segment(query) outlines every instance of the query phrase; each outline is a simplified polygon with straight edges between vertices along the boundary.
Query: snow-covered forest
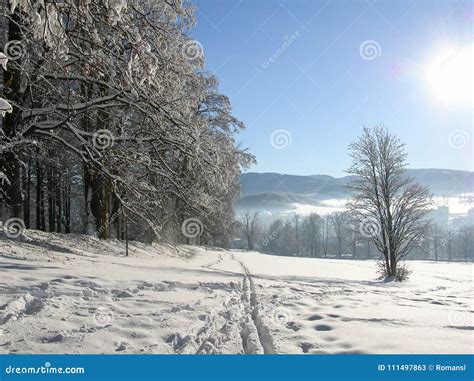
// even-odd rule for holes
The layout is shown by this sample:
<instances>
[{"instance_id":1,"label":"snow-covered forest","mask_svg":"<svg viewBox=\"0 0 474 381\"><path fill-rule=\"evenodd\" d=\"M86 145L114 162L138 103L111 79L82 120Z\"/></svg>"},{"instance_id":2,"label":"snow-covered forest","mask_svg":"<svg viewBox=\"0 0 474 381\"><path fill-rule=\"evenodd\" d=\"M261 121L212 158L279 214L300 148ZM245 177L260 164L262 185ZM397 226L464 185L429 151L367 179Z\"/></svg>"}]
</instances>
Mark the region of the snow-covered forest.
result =
<instances>
[{"instance_id":1,"label":"snow-covered forest","mask_svg":"<svg viewBox=\"0 0 474 381\"><path fill-rule=\"evenodd\" d=\"M250 247L269 254L291 256L345 259L377 259L380 254L371 237L377 226L369 223L362 223L353 219L347 211L339 211L326 214L320 214L313 212L308 215L300 215L296 213L287 213L291 215L279 217L270 223L264 220L265 214L261 212L246 213L239 218L237 226L238 238L236 245L246 249ZM458 218L447 228L441 227L433 221L418 244L405 257L410 260L417 259L440 261L460 261L471 262L474 258L474 223L468 218Z\"/></svg>"},{"instance_id":2,"label":"snow-covered forest","mask_svg":"<svg viewBox=\"0 0 474 381\"><path fill-rule=\"evenodd\" d=\"M121 1L117 0L67 1L4 0L1 23L4 51L1 57L3 80L3 121L0 166L2 206L2 221L13 228L30 228L53 232L94 234L103 239L118 237L151 241L158 236L169 242L184 242L191 237L197 237L193 229L197 229L202 242L224 246L230 237L233 220L233 203L239 191L238 178L240 171L254 161L253 156L236 145L235 137L245 126L232 115L229 99L218 91L218 78L203 70L204 54L202 46L187 35L195 21L194 6L178 1Z\"/></svg>"}]
</instances>

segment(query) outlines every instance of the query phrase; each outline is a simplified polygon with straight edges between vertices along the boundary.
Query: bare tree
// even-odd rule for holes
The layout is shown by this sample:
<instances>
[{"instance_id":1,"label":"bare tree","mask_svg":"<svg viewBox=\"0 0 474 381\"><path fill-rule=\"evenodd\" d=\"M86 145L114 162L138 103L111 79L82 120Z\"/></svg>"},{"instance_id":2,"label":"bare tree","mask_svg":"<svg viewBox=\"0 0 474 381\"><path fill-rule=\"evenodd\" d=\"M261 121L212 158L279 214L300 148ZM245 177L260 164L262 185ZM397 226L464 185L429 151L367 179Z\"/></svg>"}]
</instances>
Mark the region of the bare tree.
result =
<instances>
[{"instance_id":1,"label":"bare tree","mask_svg":"<svg viewBox=\"0 0 474 381\"><path fill-rule=\"evenodd\" d=\"M344 240L346 236L347 230L347 215L342 212L335 212L330 215L329 218L331 222L334 232L337 243L337 256L339 259L342 257L342 253L344 245Z\"/></svg>"},{"instance_id":2,"label":"bare tree","mask_svg":"<svg viewBox=\"0 0 474 381\"><path fill-rule=\"evenodd\" d=\"M350 155L352 159L352 165L347 172L357 177L350 185L350 189L355 193L349 205L349 209L352 215L361 222L360 230L373 241L377 248L384 255L383 272L388 279L396 279L401 280L404 267L400 265L400 260L406 256L420 241L429 228L430 222L428 218L431 196L428 189L415 182L405 174L407 156L404 146L397 137L391 134L382 126L378 126L371 129L365 128L363 133L359 140L349 146Z\"/></svg>"},{"instance_id":3,"label":"bare tree","mask_svg":"<svg viewBox=\"0 0 474 381\"><path fill-rule=\"evenodd\" d=\"M251 215L248 211L243 217L243 230L244 236L247 242L248 250L254 250L256 241L257 241L258 235L261 229L260 222L259 214L257 212Z\"/></svg>"},{"instance_id":4,"label":"bare tree","mask_svg":"<svg viewBox=\"0 0 474 381\"><path fill-rule=\"evenodd\" d=\"M356 220L352 219L348 213L347 215L346 232L348 239L348 244L351 249L352 259L357 259L357 248L358 244L363 243L363 238L358 228L359 224Z\"/></svg>"},{"instance_id":5,"label":"bare tree","mask_svg":"<svg viewBox=\"0 0 474 381\"><path fill-rule=\"evenodd\" d=\"M327 215L325 218L324 234L324 258L327 258L328 250L329 229L329 218Z\"/></svg>"},{"instance_id":6,"label":"bare tree","mask_svg":"<svg viewBox=\"0 0 474 381\"><path fill-rule=\"evenodd\" d=\"M295 232L296 250L296 255L299 256L299 217L296 213L294 216L295 228Z\"/></svg>"},{"instance_id":7,"label":"bare tree","mask_svg":"<svg viewBox=\"0 0 474 381\"><path fill-rule=\"evenodd\" d=\"M273 253L279 255L285 254L284 249L282 242L282 232L284 229L284 221L278 219L272 222L266 231L262 244L263 248L266 252Z\"/></svg>"},{"instance_id":8,"label":"bare tree","mask_svg":"<svg viewBox=\"0 0 474 381\"><path fill-rule=\"evenodd\" d=\"M321 238L322 218L315 213L311 213L303 222L302 226L303 230L304 247L304 251L312 257L316 257L318 253L321 249Z\"/></svg>"},{"instance_id":9,"label":"bare tree","mask_svg":"<svg viewBox=\"0 0 474 381\"><path fill-rule=\"evenodd\" d=\"M459 232L462 242L462 249L464 256L465 263L472 259L473 251L473 248L474 226L470 226L464 225L460 228Z\"/></svg>"}]
</instances>

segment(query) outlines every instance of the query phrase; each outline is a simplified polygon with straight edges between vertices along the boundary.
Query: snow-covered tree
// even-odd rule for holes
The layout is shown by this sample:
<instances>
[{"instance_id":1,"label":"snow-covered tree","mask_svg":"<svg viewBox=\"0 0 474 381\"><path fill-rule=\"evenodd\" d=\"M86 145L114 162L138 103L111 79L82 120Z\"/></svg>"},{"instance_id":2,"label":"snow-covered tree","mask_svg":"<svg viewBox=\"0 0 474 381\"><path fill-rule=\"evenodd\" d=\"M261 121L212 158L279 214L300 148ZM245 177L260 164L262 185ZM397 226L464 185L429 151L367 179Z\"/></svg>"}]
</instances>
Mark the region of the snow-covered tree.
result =
<instances>
[{"instance_id":1,"label":"snow-covered tree","mask_svg":"<svg viewBox=\"0 0 474 381\"><path fill-rule=\"evenodd\" d=\"M63 204L72 183L69 173L66 181L61 175L82 166L81 184L84 194L83 215L80 219L89 235L95 233L102 237L120 236L125 220L132 225L131 231L144 232L151 237L158 235L168 223L189 215L206 220L209 226L225 223L226 228L231 227L233 202L238 193L237 178L242 167L252 162L254 158L235 144L234 137L244 126L231 115L229 99L218 93L216 78L202 72L204 57L199 45L185 34L194 24L194 8L181 1L123 0L52 0L46 3L41 0L11 0L5 16L18 32L13 37L21 48L21 58L13 62L11 72L16 78L5 87L5 101L12 104L10 129L3 129L1 163L11 184L21 184L22 171L30 171L25 185L35 181L38 226L44 228L41 205L45 200L52 215L50 226L64 218L57 207L51 212L53 203ZM8 209L26 197L20 188L18 200L2 198ZM66 172L53 157L59 158L63 168L69 157ZM0 65L11 65L0 55ZM33 152L37 165L30 165Z\"/></svg>"},{"instance_id":2,"label":"snow-covered tree","mask_svg":"<svg viewBox=\"0 0 474 381\"><path fill-rule=\"evenodd\" d=\"M420 185L405 175L406 163L406 154L403 145L398 138L391 134L383 126L378 126L371 129L365 128L362 135L357 142L353 143L349 146L352 165L347 172L356 177L350 186L355 195L349 205L352 216L361 223L361 229L373 242L384 257L384 261L382 265L384 276L392 279L404 277L403 268L399 263L424 237L429 228L430 222L428 218L431 202L431 197L427 188Z\"/></svg>"},{"instance_id":3,"label":"snow-covered tree","mask_svg":"<svg viewBox=\"0 0 474 381\"><path fill-rule=\"evenodd\" d=\"M257 212L254 213L246 212L242 218L242 229L247 245L248 250L252 251L256 249L256 244L258 243L262 228L259 213Z\"/></svg>"}]
</instances>

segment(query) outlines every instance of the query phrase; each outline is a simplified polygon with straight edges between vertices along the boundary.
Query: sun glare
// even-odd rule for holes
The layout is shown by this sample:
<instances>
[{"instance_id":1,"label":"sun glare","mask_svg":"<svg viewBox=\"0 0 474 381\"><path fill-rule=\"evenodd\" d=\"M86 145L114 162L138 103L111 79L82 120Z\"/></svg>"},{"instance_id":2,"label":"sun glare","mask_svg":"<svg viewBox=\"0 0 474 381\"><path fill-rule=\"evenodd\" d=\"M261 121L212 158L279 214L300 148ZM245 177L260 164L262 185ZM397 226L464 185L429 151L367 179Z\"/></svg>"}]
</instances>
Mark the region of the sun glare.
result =
<instances>
[{"instance_id":1,"label":"sun glare","mask_svg":"<svg viewBox=\"0 0 474 381\"><path fill-rule=\"evenodd\" d=\"M473 104L474 96L473 97L474 88L473 59L474 45L458 48L451 47L440 52L426 68L427 79L432 93L436 99L444 103L455 104Z\"/></svg>"}]
</instances>

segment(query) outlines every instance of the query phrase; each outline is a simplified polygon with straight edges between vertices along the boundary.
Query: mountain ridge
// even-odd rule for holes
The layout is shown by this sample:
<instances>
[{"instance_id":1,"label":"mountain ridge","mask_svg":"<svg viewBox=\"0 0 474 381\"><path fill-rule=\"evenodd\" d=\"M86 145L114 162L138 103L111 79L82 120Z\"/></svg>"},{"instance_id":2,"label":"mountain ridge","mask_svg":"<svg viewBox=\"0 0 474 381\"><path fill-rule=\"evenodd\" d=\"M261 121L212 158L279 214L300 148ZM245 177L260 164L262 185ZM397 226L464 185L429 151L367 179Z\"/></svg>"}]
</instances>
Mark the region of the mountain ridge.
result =
<instances>
[{"instance_id":1,"label":"mountain ridge","mask_svg":"<svg viewBox=\"0 0 474 381\"><path fill-rule=\"evenodd\" d=\"M281 174L273 172L248 172L240 175L241 191L241 196L237 203L237 207L248 207L254 204L270 204L276 206L294 202L307 203L317 202L322 200L347 198L350 194L347 185L355 176L334 177L329 175L297 175ZM415 179L421 184L429 187L434 196L454 196L466 193L474 193L474 172L468 171L431 168L424 169L407 169L407 175Z\"/></svg>"}]
</instances>

